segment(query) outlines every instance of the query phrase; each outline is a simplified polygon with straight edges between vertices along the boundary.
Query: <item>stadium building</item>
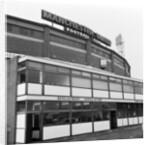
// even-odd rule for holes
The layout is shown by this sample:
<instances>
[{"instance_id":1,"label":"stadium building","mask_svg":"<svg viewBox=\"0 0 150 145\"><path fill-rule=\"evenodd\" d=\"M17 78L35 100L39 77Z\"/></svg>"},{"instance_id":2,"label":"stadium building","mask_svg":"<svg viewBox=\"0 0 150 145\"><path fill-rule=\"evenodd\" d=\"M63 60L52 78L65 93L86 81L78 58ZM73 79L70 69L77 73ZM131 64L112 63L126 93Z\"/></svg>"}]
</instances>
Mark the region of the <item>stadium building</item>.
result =
<instances>
[{"instance_id":1,"label":"stadium building","mask_svg":"<svg viewBox=\"0 0 150 145\"><path fill-rule=\"evenodd\" d=\"M32 143L32 142L58 138L107 130L113 129L126 126L141 124L143 123L143 84L142 80L132 78L130 72L130 66L126 59L121 56L111 49L111 41L108 39L96 33L85 26L79 24L46 11L42 10L42 19L49 21L52 25L43 24L8 15L6 16L7 28L6 32L7 42L7 99L7 139L8 143Z\"/></svg>"}]
</instances>

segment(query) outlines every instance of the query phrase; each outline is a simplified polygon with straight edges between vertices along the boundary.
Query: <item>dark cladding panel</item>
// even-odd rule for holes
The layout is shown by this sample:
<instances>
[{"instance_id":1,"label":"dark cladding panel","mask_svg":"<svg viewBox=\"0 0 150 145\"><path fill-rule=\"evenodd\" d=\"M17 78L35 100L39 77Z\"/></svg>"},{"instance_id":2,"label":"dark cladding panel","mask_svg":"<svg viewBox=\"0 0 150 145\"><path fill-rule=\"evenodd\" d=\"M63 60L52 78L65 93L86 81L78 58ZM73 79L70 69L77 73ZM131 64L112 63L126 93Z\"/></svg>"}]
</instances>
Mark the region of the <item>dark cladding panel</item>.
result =
<instances>
[{"instance_id":1,"label":"dark cladding panel","mask_svg":"<svg viewBox=\"0 0 150 145\"><path fill-rule=\"evenodd\" d=\"M21 39L12 37L9 37L8 35L7 40L7 51L9 52L22 54L27 55L37 56L41 56L42 57L44 52L42 51L44 51L43 48L43 43L39 42L36 42L28 40Z\"/></svg>"},{"instance_id":2,"label":"dark cladding panel","mask_svg":"<svg viewBox=\"0 0 150 145\"><path fill-rule=\"evenodd\" d=\"M55 59L58 59L71 62L82 64L86 64L86 53L82 52L80 52L76 51L63 48L51 45L50 47L52 54L51 53L49 57L51 57Z\"/></svg>"}]
</instances>

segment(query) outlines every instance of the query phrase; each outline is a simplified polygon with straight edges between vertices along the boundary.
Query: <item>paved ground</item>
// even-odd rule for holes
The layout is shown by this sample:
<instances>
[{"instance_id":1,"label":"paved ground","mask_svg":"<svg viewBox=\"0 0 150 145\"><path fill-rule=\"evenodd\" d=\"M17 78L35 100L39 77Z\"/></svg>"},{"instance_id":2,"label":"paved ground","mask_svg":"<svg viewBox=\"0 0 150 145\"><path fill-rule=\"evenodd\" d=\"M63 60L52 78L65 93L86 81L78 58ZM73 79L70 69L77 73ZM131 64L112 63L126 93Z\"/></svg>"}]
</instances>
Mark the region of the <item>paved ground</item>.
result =
<instances>
[{"instance_id":1,"label":"paved ground","mask_svg":"<svg viewBox=\"0 0 150 145\"><path fill-rule=\"evenodd\" d=\"M98 140L102 140L119 139L124 139L139 138L143 138L143 133L142 126L140 125L136 125L138 126L133 126L121 128L116 129L107 131L92 133L87 134L83 135L78 135L71 137L66 137L58 139L49 140L45 141L42 141L42 143L59 142L77 141L83 141Z\"/></svg>"}]
</instances>

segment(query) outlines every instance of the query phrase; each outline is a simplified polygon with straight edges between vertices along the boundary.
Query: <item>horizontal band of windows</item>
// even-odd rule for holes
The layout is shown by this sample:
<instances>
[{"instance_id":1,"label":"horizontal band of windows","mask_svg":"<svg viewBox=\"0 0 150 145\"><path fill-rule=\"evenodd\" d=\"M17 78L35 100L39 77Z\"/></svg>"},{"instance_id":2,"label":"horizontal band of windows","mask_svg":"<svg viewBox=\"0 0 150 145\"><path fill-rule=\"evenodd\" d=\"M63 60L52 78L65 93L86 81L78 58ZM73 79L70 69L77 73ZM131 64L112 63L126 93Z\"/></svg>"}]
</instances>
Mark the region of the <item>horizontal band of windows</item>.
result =
<instances>
[{"instance_id":1,"label":"horizontal band of windows","mask_svg":"<svg viewBox=\"0 0 150 145\"><path fill-rule=\"evenodd\" d=\"M111 60L107 58L101 56L93 53L91 53L92 55L101 59L105 59L109 62L111 62Z\"/></svg>"},{"instance_id":2,"label":"horizontal band of windows","mask_svg":"<svg viewBox=\"0 0 150 145\"><path fill-rule=\"evenodd\" d=\"M44 40L30 37L26 36L24 36L17 34L7 33L7 36L12 37L13 37L26 40L37 42L43 43L44 41Z\"/></svg>"},{"instance_id":3,"label":"horizontal band of windows","mask_svg":"<svg viewBox=\"0 0 150 145\"><path fill-rule=\"evenodd\" d=\"M50 44L51 45L59 47L70 50L77 51L82 53L86 53L86 51L82 49L70 46L58 43L54 42L49 42Z\"/></svg>"}]
</instances>

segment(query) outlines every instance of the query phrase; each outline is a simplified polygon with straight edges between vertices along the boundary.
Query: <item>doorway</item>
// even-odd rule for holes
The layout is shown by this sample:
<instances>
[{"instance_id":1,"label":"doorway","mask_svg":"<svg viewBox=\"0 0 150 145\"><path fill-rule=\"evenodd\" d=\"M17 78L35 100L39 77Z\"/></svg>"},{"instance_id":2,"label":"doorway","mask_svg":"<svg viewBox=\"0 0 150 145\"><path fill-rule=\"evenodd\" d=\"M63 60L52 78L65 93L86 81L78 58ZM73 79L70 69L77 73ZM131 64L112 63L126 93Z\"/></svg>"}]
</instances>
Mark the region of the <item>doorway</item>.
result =
<instances>
[{"instance_id":1,"label":"doorway","mask_svg":"<svg viewBox=\"0 0 150 145\"><path fill-rule=\"evenodd\" d=\"M28 143L41 140L41 115L37 113L38 114L27 114L27 125L26 138L26 142Z\"/></svg>"},{"instance_id":2,"label":"doorway","mask_svg":"<svg viewBox=\"0 0 150 145\"><path fill-rule=\"evenodd\" d=\"M111 129L113 129L117 128L117 115L116 111L110 111L110 121Z\"/></svg>"}]
</instances>

